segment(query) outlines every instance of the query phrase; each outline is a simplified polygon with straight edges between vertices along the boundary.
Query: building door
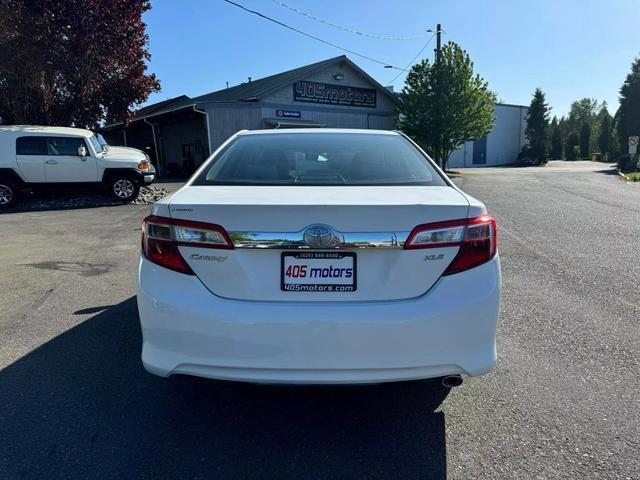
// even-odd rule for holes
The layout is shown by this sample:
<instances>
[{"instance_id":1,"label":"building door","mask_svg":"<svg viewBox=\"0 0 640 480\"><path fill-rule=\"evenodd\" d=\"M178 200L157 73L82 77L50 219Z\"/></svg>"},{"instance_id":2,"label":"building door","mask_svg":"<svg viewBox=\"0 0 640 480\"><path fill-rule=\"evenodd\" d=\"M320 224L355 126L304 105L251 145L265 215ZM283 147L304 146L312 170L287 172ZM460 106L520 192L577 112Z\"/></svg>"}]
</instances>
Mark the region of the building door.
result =
<instances>
[{"instance_id":1,"label":"building door","mask_svg":"<svg viewBox=\"0 0 640 480\"><path fill-rule=\"evenodd\" d=\"M190 175L195 171L195 151L194 144L191 143L187 144L182 144L182 166L183 174Z\"/></svg>"},{"instance_id":2,"label":"building door","mask_svg":"<svg viewBox=\"0 0 640 480\"><path fill-rule=\"evenodd\" d=\"M487 163L487 154L486 156L487 148L487 135L479 139L474 140L473 145L473 151L472 164L477 165L483 165Z\"/></svg>"}]
</instances>

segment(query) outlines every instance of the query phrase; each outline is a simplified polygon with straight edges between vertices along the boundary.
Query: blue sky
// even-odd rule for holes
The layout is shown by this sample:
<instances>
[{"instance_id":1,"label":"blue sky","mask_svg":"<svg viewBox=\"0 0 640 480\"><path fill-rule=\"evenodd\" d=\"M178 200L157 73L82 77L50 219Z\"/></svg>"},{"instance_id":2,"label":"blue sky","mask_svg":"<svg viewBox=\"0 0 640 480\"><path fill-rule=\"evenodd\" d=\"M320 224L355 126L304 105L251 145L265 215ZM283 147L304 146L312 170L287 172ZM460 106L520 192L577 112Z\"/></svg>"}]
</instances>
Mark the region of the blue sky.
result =
<instances>
[{"instance_id":1,"label":"blue sky","mask_svg":"<svg viewBox=\"0 0 640 480\"><path fill-rule=\"evenodd\" d=\"M395 0L280 0L291 6L331 22L365 32L391 36L405 36L423 33L441 22L445 31L443 41L453 40L469 51L477 70L505 103L529 104L534 88L542 87L555 114L565 114L573 100L588 97L606 100L612 113L617 108L618 90L630 68L631 61L640 53L640 2L633 0ZM182 94L194 96L216 90L246 81L248 77L258 78L342 54L340 50L322 44L240 10L222 0L155 0L151 11L145 14L152 57L149 70L159 76L163 91L150 97L150 103ZM390 64L405 67L428 39L396 41L365 38L327 26L289 11L270 0L236 0L237 2L319 37ZM398 72L347 53L349 57L382 84L387 85ZM432 58L435 40L422 53ZM393 83L396 89L402 88L404 73Z\"/></svg>"}]
</instances>

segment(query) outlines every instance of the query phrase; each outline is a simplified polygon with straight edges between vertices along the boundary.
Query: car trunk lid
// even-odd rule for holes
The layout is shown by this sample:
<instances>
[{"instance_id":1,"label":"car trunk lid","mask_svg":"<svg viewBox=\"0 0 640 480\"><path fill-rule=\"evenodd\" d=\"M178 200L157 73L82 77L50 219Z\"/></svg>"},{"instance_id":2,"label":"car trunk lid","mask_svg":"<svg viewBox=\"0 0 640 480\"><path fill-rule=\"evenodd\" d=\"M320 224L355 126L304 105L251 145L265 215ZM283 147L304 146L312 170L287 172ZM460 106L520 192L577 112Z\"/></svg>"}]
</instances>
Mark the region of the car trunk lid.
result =
<instances>
[{"instance_id":1,"label":"car trunk lid","mask_svg":"<svg viewBox=\"0 0 640 480\"><path fill-rule=\"evenodd\" d=\"M469 204L464 195L454 188L447 186L214 186L188 186L173 195L169 205L171 218L217 224L225 228L237 247L231 250L218 250L189 246L180 246L180 252L193 271L212 293L225 298L265 301L371 301L410 298L424 294L437 281L458 251L458 247L441 247L424 250L404 250L401 246L411 230L418 225L467 217ZM353 268L355 291L290 291L283 289L284 265L303 265L305 260L296 261L283 253L318 252L346 254L333 267ZM303 249L305 229L314 225L328 226L344 244L323 248ZM248 241L256 238L268 238L282 241L280 245L255 245ZM310 268L323 268L323 259L308 262ZM359 248L372 239L366 248ZM360 238L364 241L350 241Z\"/></svg>"}]
</instances>

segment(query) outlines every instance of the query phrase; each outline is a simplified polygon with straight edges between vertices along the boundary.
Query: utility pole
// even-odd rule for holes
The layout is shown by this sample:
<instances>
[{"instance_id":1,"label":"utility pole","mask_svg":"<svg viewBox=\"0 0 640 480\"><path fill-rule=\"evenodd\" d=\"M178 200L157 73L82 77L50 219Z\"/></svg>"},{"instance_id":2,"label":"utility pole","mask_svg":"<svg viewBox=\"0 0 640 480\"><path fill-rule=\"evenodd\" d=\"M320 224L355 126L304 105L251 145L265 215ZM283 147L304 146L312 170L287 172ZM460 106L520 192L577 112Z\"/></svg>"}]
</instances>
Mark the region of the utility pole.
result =
<instances>
[{"instance_id":1,"label":"utility pole","mask_svg":"<svg viewBox=\"0 0 640 480\"><path fill-rule=\"evenodd\" d=\"M436 129L435 134L434 151L436 163L443 169L444 163L441 155L440 138L441 134L440 129L441 129L440 120L440 69L441 47L441 24L437 24L436 33L435 65L436 76L435 79L435 85L436 89L435 96Z\"/></svg>"},{"instance_id":2,"label":"utility pole","mask_svg":"<svg viewBox=\"0 0 640 480\"><path fill-rule=\"evenodd\" d=\"M441 24L437 24L436 35L436 47L435 51L436 59L436 64L439 65L440 60L441 40Z\"/></svg>"}]
</instances>

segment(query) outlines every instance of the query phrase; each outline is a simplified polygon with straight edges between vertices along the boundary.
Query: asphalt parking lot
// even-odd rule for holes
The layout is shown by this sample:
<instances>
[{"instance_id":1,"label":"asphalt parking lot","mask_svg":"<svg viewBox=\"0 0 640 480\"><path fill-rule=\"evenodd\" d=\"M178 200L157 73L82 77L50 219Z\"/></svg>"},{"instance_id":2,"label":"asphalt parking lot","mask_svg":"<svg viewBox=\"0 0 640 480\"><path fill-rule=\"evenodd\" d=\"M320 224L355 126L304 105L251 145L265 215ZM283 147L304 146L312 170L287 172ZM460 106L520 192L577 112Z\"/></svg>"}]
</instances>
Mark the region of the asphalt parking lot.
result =
<instances>
[{"instance_id":1,"label":"asphalt parking lot","mask_svg":"<svg viewBox=\"0 0 640 480\"><path fill-rule=\"evenodd\" d=\"M469 170L454 181L485 202L499 224L504 291L499 336L499 362L495 371L449 392L432 383L410 383L360 387L270 387L245 385L182 377L163 379L145 373L139 359L141 341L134 289L139 240L139 223L150 207L134 205L64 210L24 211L0 215L0 293L0 478L160 478L425 479L640 478L640 339L638 282L640 278L640 185L624 184L608 165L576 162L533 168Z\"/></svg>"}]
</instances>

